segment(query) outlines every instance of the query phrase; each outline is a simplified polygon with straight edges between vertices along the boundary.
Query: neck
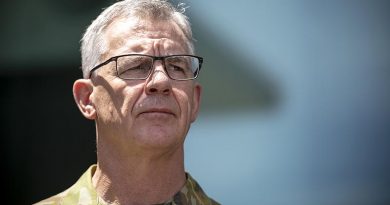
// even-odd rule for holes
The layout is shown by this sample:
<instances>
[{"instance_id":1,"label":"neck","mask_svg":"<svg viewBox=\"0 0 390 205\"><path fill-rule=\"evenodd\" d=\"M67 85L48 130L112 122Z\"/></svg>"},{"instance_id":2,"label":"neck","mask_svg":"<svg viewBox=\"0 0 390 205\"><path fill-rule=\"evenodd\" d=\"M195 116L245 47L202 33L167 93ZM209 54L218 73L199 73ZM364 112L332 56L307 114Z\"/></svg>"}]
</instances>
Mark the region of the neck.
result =
<instances>
[{"instance_id":1,"label":"neck","mask_svg":"<svg viewBox=\"0 0 390 205\"><path fill-rule=\"evenodd\" d=\"M139 151L130 153L126 148L126 151L119 149L111 149L105 144L98 142L97 148L98 152L98 165L95 173L93 177L92 182L97 191L98 196L108 203L123 204L156 204L166 202L184 186L186 180L184 168L184 155L182 146L173 151L165 154L159 155L160 157L150 154L140 154Z\"/></svg>"}]
</instances>

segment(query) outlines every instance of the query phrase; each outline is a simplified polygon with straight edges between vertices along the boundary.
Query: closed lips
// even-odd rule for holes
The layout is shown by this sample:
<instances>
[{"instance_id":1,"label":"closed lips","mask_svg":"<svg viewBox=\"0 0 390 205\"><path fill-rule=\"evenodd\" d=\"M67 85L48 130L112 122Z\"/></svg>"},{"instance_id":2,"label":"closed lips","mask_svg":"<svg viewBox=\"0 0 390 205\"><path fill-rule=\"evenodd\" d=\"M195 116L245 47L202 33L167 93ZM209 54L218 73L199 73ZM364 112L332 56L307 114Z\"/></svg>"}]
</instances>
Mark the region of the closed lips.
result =
<instances>
[{"instance_id":1,"label":"closed lips","mask_svg":"<svg viewBox=\"0 0 390 205\"><path fill-rule=\"evenodd\" d=\"M167 109L149 109L144 111L143 111L139 114L153 113L157 113L168 114L175 115L171 110Z\"/></svg>"}]
</instances>

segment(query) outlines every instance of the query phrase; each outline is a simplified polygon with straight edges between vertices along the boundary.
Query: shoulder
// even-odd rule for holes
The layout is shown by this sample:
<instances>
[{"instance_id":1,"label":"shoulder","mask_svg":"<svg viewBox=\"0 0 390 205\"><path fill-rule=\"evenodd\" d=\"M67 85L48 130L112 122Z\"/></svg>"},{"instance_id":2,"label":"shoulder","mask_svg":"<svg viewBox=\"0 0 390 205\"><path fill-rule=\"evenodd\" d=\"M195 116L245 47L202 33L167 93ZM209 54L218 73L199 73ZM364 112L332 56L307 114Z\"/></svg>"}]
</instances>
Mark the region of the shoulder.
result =
<instances>
[{"instance_id":1,"label":"shoulder","mask_svg":"<svg viewBox=\"0 0 390 205\"><path fill-rule=\"evenodd\" d=\"M94 192L91 190L89 190L85 187L78 188L78 187L73 186L67 190L56 195L50 197L34 204L32 205L66 205L70 204L87 205L95 204L96 200Z\"/></svg>"},{"instance_id":2,"label":"shoulder","mask_svg":"<svg viewBox=\"0 0 390 205\"><path fill-rule=\"evenodd\" d=\"M68 194L69 190L70 189L66 190L56 195L50 197L34 204L32 205L58 205L63 204L64 197L65 198Z\"/></svg>"},{"instance_id":3,"label":"shoulder","mask_svg":"<svg viewBox=\"0 0 390 205\"><path fill-rule=\"evenodd\" d=\"M219 203L214 200L206 194L196 180L188 173L186 173L187 175L187 180L185 186L181 191L175 200L175 202L181 202L185 201L187 203L178 203L176 204L181 204L210 205L219 205Z\"/></svg>"},{"instance_id":4,"label":"shoulder","mask_svg":"<svg viewBox=\"0 0 390 205\"><path fill-rule=\"evenodd\" d=\"M95 166L93 165L80 177L78 181L69 188L66 190L60 193L43 200L34 204L35 205L50 205L73 204L77 204L81 205L88 204L92 204L97 201L96 200L96 192L93 187L91 182L91 178L93 171L94 173Z\"/></svg>"}]
</instances>

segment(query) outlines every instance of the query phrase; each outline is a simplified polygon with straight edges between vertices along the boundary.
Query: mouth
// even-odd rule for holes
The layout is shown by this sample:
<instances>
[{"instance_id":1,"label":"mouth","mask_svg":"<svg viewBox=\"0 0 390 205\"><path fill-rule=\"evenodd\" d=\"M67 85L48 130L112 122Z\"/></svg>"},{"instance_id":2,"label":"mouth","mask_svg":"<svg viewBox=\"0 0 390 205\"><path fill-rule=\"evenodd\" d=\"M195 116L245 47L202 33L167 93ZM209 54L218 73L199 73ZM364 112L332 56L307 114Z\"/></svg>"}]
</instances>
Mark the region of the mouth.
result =
<instances>
[{"instance_id":1,"label":"mouth","mask_svg":"<svg viewBox=\"0 0 390 205\"><path fill-rule=\"evenodd\" d=\"M153 115L157 116L162 115L170 115L175 116L175 115L171 110L167 109L150 109L146 110L140 113L140 115Z\"/></svg>"}]
</instances>

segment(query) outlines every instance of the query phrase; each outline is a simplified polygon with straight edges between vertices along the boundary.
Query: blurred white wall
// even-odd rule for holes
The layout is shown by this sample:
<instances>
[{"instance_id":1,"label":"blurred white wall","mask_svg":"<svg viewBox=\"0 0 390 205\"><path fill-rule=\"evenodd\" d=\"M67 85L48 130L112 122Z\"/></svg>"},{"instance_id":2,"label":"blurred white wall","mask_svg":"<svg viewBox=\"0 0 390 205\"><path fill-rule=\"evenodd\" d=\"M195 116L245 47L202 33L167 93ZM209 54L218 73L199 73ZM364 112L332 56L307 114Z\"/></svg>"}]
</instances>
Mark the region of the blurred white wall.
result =
<instances>
[{"instance_id":1,"label":"blurred white wall","mask_svg":"<svg viewBox=\"0 0 390 205\"><path fill-rule=\"evenodd\" d=\"M302 0L290 1L249 1L216 0L189 2L192 17L203 24L240 57L259 65L264 73L276 78L282 93L281 101L275 111L260 111L254 108L238 107L232 111L203 113L192 127L186 143L186 164L189 171L212 196L224 204L339 204L390 204L390 198L390 138L390 12L390 3L386 1L309 1ZM256 67L242 67L243 72L260 75ZM249 94L257 88L253 90L242 90ZM223 91L230 95L235 94Z\"/></svg>"}]
</instances>

